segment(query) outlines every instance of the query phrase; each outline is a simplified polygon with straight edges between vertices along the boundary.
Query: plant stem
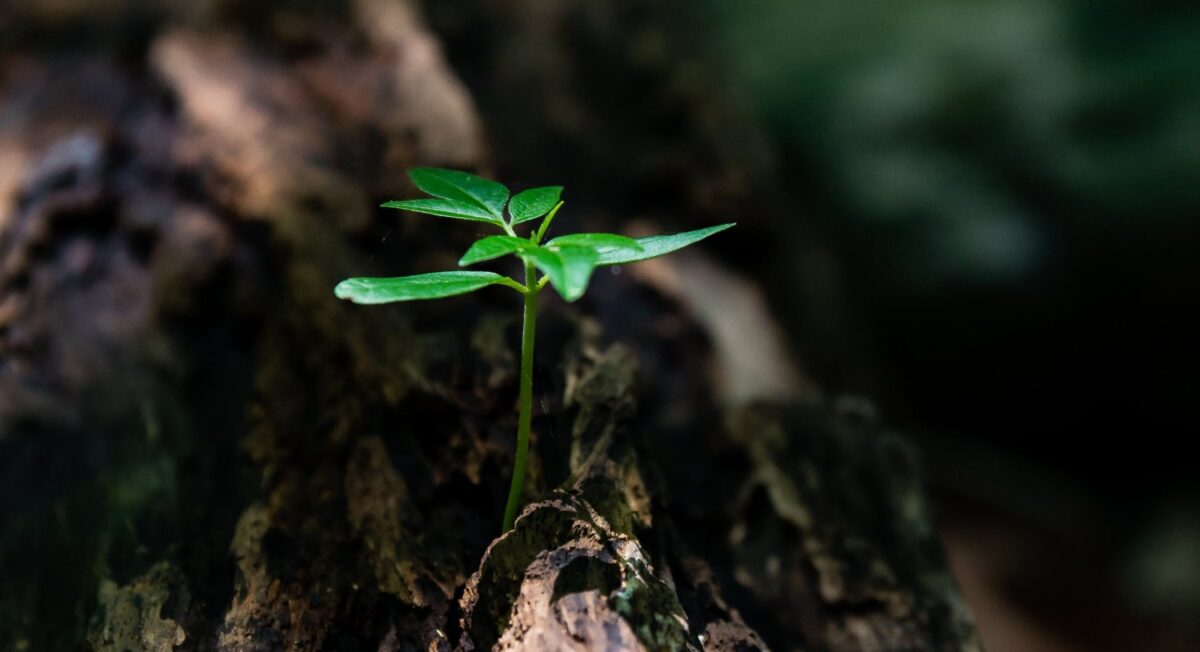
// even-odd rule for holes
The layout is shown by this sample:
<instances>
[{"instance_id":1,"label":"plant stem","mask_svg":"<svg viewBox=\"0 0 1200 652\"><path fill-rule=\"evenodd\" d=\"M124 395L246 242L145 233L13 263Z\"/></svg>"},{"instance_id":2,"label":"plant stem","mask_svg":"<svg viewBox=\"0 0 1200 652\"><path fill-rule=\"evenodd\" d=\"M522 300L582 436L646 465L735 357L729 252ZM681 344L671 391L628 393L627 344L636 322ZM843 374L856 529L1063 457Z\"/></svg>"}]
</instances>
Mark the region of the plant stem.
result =
<instances>
[{"instance_id":1,"label":"plant stem","mask_svg":"<svg viewBox=\"0 0 1200 652\"><path fill-rule=\"evenodd\" d=\"M519 385L519 409L518 428L514 468L504 516L502 532L511 530L519 508L525 481L525 475L531 426L533 359L535 337L538 288L533 264L527 262L525 266L526 284L527 291L524 295L524 315L522 331L521 358Z\"/></svg>"},{"instance_id":2,"label":"plant stem","mask_svg":"<svg viewBox=\"0 0 1200 652\"><path fill-rule=\"evenodd\" d=\"M542 222L539 229L536 230L531 236L532 241L536 244L541 242L555 216L564 203L563 201L559 201L550 211L546 217Z\"/></svg>"}]
</instances>

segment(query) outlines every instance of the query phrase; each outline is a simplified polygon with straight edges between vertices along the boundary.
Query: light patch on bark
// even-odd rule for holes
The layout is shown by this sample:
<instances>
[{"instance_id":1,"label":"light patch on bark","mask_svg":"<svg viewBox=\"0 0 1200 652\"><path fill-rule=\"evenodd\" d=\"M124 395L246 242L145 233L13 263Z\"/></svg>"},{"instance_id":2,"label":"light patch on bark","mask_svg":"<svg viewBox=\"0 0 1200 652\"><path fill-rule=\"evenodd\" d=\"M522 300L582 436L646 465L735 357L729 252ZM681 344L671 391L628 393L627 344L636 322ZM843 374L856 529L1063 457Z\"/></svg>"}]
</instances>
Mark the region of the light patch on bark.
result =
<instances>
[{"instance_id":1,"label":"light patch on bark","mask_svg":"<svg viewBox=\"0 0 1200 652\"><path fill-rule=\"evenodd\" d=\"M182 582L178 572L166 562L158 562L145 574L123 586L106 579L100 584L98 617L88 634L88 641L96 652L122 652L126 650L142 650L146 652L169 652L188 638L183 628L174 620L162 617L161 610L171 596L171 590Z\"/></svg>"}]
</instances>

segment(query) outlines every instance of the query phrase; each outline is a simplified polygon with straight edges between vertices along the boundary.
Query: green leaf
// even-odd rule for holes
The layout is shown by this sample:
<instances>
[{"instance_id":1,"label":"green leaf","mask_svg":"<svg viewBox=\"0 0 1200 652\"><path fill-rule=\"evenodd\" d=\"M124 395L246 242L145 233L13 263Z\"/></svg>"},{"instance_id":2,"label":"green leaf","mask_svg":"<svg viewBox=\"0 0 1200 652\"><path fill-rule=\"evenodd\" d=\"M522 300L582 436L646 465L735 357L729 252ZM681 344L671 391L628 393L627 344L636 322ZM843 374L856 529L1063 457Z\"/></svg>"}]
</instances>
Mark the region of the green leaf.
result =
<instances>
[{"instance_id":1,"label":"green leaf","mask_svg":"<svg viewBox=\"0 0 1200 652\"><path fill-rule=\"evenodd\" d=\"M468 293L493 284L504 283L506 277L492 272L468 271L450 271L391 278L352 278L343 281L336 286L334 292L337 297L361 304L371 304L440 298Z\"/></svg>"},{"instance_id":2,"label":"green leaf","mask_svg":"<svg viewBox=\"0 0 1200 652\"><path fill-rule=\"evenodd\" d=\"M401 200L385 202L382 207L399 209L445 217L496 224L501 224L502 222L482 208L473 203L447 199L434 198L426 199Z\"/></svg>"},{"instance_id":3,"label":"green leaf","mask_svg":"<svg viewBox=\"0 0 1200 652\"><path fill-rule=\"evenodd\" d=\"M529 189L515 195L508 206L512 226L518 224L544 216L558 203L563 189L561 186L548 186Z\"/></svg>"},{"instance_id":4,"label":"green leaf","mask_svg":"<svg viewBox=\"0 0 1200 652\"><path fill-rule=\"evenodd\" d=\"M621 249L627 249L634 253L644 250L637 240L621 235L602 233L578 233L556 237L545 244L549 247L569 245L590 247L599 251L607 251Z\"/></svg>"},{"instance_id":5,"label":"green leaf","mask_svg":"<svg viewBox=\"0 0 1200 652\"><path fill-rule=\"evenodd\" d=\"M546 274L553 286L566 301L573 302L582 296L586 290L592 273L597 263L598 255L594 249L580 246L566 245L552 249L547 247L530 247L521 252L522 257L532 260L537 268Z\"/></svg>"},{"instance_id":6,"label":"green leaf","mask_svg":"<svg viewBox=\"0 0 1200 652\"><path fill-rule=\"evenodd\" d=\"M489 236L475 242L458 262L461 267L511 254L536 245L526 239L510 236Z\"/></svg>"},{"instance_id":7,"label":"green leaf","mask_svg":"<svg viewBox=\"0 0 1200 652\"><path fill-rule=\"evenodd\" d=\"M735 225L734 223L720 225L671 235L645 237L636 240L643 250L639 252L616 248L601 248L598 252L598 258L597 265L611 265L631 263L649 259L668 254L693 244L716 233L723 231Z\"/></svg>"},{"instance_id":8,"label":"green leaf","mask_svg":"<svg viewBox=\"0 0 1200 652\"><path fill-rule=\"evenodd\" d=\"M503 209L509 195L509 190L501 184L464 172L435 168L412 168L408 173L415 185L428 194L445 199L475 204L486 211L497 220L503 220Z\"/></svg>"}]
</instances>

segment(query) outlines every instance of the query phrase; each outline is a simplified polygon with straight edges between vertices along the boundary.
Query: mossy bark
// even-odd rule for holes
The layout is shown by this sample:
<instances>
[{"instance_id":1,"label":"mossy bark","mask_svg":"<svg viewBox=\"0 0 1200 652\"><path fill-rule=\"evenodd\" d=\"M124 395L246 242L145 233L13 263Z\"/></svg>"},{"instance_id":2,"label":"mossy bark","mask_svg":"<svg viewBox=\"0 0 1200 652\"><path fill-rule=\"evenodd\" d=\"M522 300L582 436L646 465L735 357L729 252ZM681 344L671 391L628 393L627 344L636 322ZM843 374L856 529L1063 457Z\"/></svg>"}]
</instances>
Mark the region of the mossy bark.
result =
<instances>
[{"instance_id":1,"label":"mossy bark","mask_svg":"<svg viewBox=\"0 0 1200 652\"><path fill-rule=\"evenodd\" d=\"M559 302L544 306L540 333L528 502L512 531L497 538L516 432L518 307L507 292L419 305L363 309L333 299L332 285L348 275L402 273L447 267L476 234L471 226L381 214L370 206L407 193L403 171L414 164L521 171L521 158L493 156L475 100L444 59L418 8L401 0L264 9L231 4L128 6L141 30L65 46L55 39L75 25L105 25L109 16L81 2L57 14L29 10L0 19L0 33L20 32L3 53L0 201L0 568L0 646L15 650L632 649L978 649L970 618L947 572L924 508L912 453L902 438L881 429L863 408L808 393L770 402L723 404L707 372L713 357L707 333L676 300L628 275L606 277L587 301L598 322ZM535 32L545 18L499 2L488 8ZM607 177L582 178L581 196L600 190Z\"/></svg>"}]
</instances>

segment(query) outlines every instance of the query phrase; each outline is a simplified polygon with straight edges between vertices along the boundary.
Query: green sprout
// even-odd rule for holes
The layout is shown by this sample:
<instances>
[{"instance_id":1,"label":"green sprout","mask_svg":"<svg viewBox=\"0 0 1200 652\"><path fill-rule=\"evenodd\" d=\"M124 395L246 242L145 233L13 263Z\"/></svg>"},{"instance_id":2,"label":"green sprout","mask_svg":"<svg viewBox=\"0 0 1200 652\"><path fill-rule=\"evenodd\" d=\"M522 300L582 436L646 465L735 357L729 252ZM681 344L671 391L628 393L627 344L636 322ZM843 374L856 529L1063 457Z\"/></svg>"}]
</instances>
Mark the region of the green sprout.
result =
<instances>
[{"instance_id":1,"label":"green sprout","mask_svg":"<svg viewBox=\"0 0 1200 652\"><path fill-rule=\"evenodd\" d=\"M582 233L559 236L542 243L562 204L562 186L533 187L512 197L505 185L463 172L433 168L415 168L408 172L416 187L432 197L388 202L381 206L443 217L489 223L505 233L478 239L459 260L460 268L514 254L524 266L524 283L490 271L449 271L390 278L350 278L336 285L335 296L361 304L372 304L440 298L468 293L490 285L504 285L518 292L524 299L519 396L519 414L515 463L503 521L503 533L512 528L522 498L531 426L533 362L538 294L549 282L567 303L579 299L586 291L591 275L597 267L632 263L671 253L734 225L730 223L672 235L634 239L614 234ZM526 238L518 235L515 227L544 217Z\"/></svg>"}]
</instances>

